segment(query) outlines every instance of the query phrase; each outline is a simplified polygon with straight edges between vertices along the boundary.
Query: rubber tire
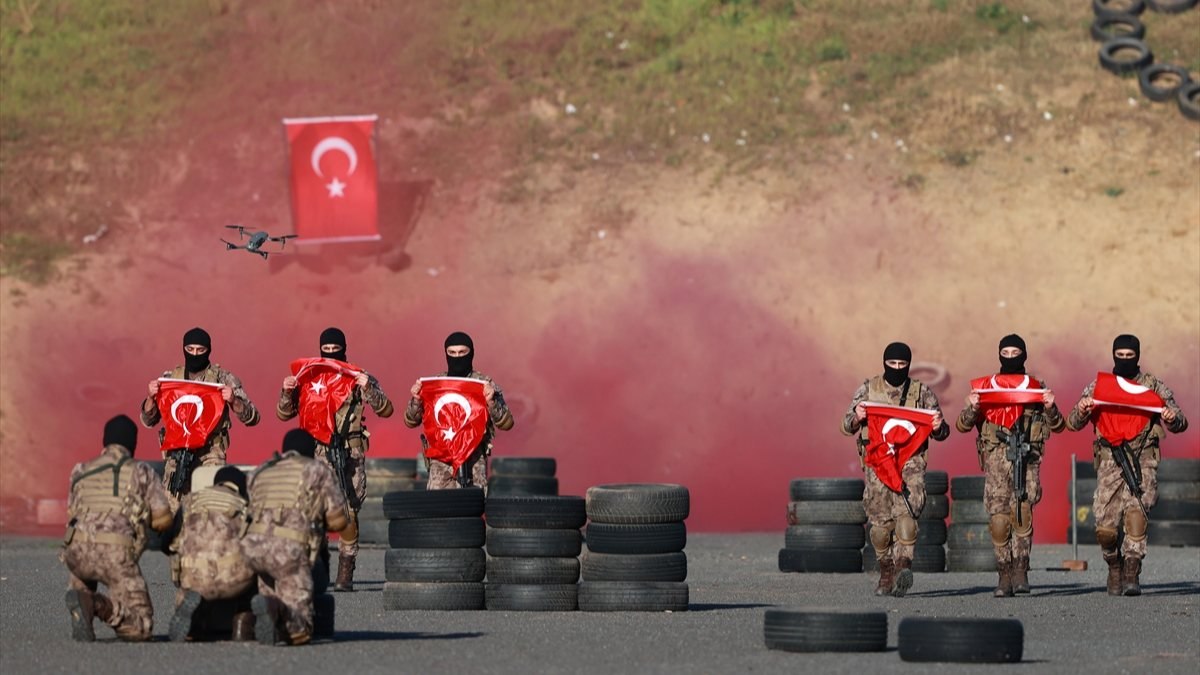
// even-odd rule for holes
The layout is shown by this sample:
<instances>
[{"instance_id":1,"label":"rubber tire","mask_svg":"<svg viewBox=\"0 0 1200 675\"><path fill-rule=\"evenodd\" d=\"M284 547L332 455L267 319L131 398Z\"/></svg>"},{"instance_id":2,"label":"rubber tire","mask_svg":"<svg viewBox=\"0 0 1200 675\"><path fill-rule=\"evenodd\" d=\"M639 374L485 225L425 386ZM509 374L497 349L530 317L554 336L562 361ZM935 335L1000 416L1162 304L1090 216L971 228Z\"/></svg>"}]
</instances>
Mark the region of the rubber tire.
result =
<instances>
[{"instance_id":1,"label":"rubber tire","mask_svg":"<svg viewBox=\"0 0 1200 675\"><path fill-rule=\"evenodd\" d=\"M947 493L949 489L949 476L947 472L938 470L933 470L925 472L925 489L927 496L932 495L943 495Z\"/></svg>"},{"instance_id":2,"label":"rubber tire","mask_svg":"<svg viewBox=\"0 0 1200 675\"><path fill-rule=\"evenodd\" d=\"M928 520L943 520L949 516L949 499L944 495L928 495L923 509L918 519L921 521Z\"/></svg>"},{"instance_id":3,"label":"rubber tire","mask_svg":"<svg viewBox=\"0 0 1200 675\"><path fill-rule=\"evenodd\" d=\"M789 488L790 500L796 501L862 500L865 486L864 480L859 478L795 478L790 483Z\"/></svg>"},{"instance_id":4,"label":"rubber tire","mask_svg":"<svg viewBox=\"0 0 1200 675\"><path fill-rule=\"evenodd\" d=\"M994 550L988 523L956 523L950 525L947 530L946 543L951 550L972 549L981 549Z\"/></svg>"},{"instance_id":5,"label":"rubber tire","mask_svg":"<svg viewBox=\"0 0 1200 675\"><path fill-rule=\"evenodd\" d=\"M951 507L950 519L953 524L966 523L988 523L990 520L990 516L987 512L982 501L976 500L959 500L952 502Z\"/></svg>"},{"instance_id":6,"label":"rubber tire","mask_svg":"<svg viewBox=\"0 0 1200 675\"><path fill-rule=\"evenodd\" d=\"M1102 44L1098 52L1098 56L1101 67L1110 72L1119 75L1124 75L1137 72L1151 64L1154 59L1153 53L1143 41L1132 38L1115 38ZM1112 54L1121 49L1136 49L1140 54L1133 60L1116 60Z\"/></svg>"},{"instance_id":7,"label":"rubber tire","mask_svg":"<svg viewBox=\"0 0 1200 675\"><path fill-rule=\"evenodd\" d=\"M358 541L361 546L387 546L388 542L389 520L359 520L359 537Z\"/></svg>"},{"instance_id":8,"label":"rubber tire","mask_svg":"<svg viewBox=\"0 0 1200 675\"><path fill-rule=\"evenodd\" d=\"M1166 14L1177 14L1185 12L1193 8L1197 5L1197 0L1144 0L1147 8L1155 12Z\"/></svg>"},{"instance_id":9,"label":"rubber tire","mask_svg":"<svg viewBox=\"0 0 1200 675\"><path fill-rule=\"evenodd\" d=\"M946 571L946 552L943 546L925 546L917 544L914 548L914 558L912 562L912 571L918 573L942 573ZM878 572L878 562L873 547L867 545L862 551L864 572Z\"/></svg>"},{"instance_id":10,"label":"rubber tire","mask_svg":"<svg viewBox=\"0 0 1200 675\"><path fill-rule=\"evenodd\" d=\"M1082 478L1077 479L1076 484L1077 495L1076 498L1079 505L1091 505L1097 485L1097 480L1095 477L1086 479ZM1070 496L1070 481L1068 480L1067 496L1069 502Z\"/></svg>"},{"instance_id":11,"label":"rubber tire","mask_svg":"<svg viewBox=\"0 0 1200 675\"><path fill-rule=\"evenodd\" d=\"M600 553L625 554L651 554L681 551L685 548L687 539L686 526L683 522L648 524L615 524L594 522L588 524L586 532L586 544L589 551Z\"/></svg>"},{"instance_id":12,"label":"rubber tire","mask_svg":"<svg viewBox=\"0 0 1200 675\"><path fill-rule=\"evenodd\" d=\"M1102 0L1092 0L1094 16L1132 15L1136 16L1141 14L1145 11L1146 7L1144 0L1128 0L1130 6L1124 7L1110 7Z\"/></svg>"},{"instance_id":13,"label":"rubber tire","mask_svg":"<svg viewBox=\"0 0 1200 675\"><path fill-rule=\"evenodd\" d=\"M1152 521L1200 521L1200 502L1196 501L1174 500L1164 500L1160 499L1150 511L1149 515Z\"/></svg>"},{"instance_id":14,"label":"rubber tire","mask_svg":"<svg viewBox=\"0 0 1200 675\"><path fill-rule=\"evenodd\" d=\"M515 475L501 475L491 477L488 482L488 495L535 495L554 496L558 494L559 488L558 479L554 477Z\"/></svg>"},{"instance_id":15,"label":"rubber tire","mask_svg":"<svg viewBox=\"0 0 1200 675\"><path fill-rule=\"evenodd\" d=\"M335 631L336 603L334 596L327 594L313 594L313 638L332 638Z\"/></svg>"},{"instance_id":16,"label":"rubber tire","mask_svg":"<svg viewBox=\"0 0 1200 675\"><path fill-rule=\"evenodd\" d=\"M480 517L484 511L484 491L477 487L453 489L414 491L399 491L385 494L383 498L383 509L386 517L393 520L462 517Z\"/></svg>"},{"instance_id":17,"label":"rubber tire","mask_svg":"<svg viewBox=\"0 0 1200 675\"><path fill-rule=\"evenodd\" d=\"M486 563L488 583L506 584L573 584L579 581L581 565L578 558L570 557L555 558L551 557L489 557Z\"/></svg>"},{"instance_id":18,"label":"rubber tire","mask_svg":"<svg viewBox=\"0 0 1200 675\"><path fill-rule=\"evenodd\" d=\"M954 500L982 500L984 495L985 476L979 475L969 475L967 476L957 476L951 479L950 497Z\"/></svg>"},{"instance_id":19,"label":"rubber tire","mask_svg":"<svg viewBox=\"0 0 1200 675\"><path fill-rule=\"evenodd\" d=\"M1200 501L1200 482L1158 482L1158 499L1182 500Z\"/></svg>"},{"instance_id":20,"label":"rubber tire","mask_svg":"<svg viewBox=\"0 0 1200 675\"><path fill-rule=\"evenodd\" d=\"M1076 466L1076 477L1079 479L1096 478L1096 473L1095 466L1092 461L1082 460L1078 460L1075 462Z\"/></svg>"},{"instance_id":21,"label":"rubber tire","mask_svg":"<svg viewBox=\"0 0 1200 675\"><path fill-rule=\"evenodd\" d=\"M1192 82L1180 88L1177 94L1177 103L1181 113L1185 117L1192 120L1200 121L1200 83L1196 82Z\"/></svg>"},{"instance_id":22,"label":"rubber tire","mask_svg":"<svg viewBox=\"0 0 1200 675\"><path fill-rule=\"evenodd\" d=\"M863 562L861 552L855 549L791 549L785 548L779 550L778 559L778 565L781 572L817 573L859 573L863 571Z\"/></svg>"},{"instance_id":23,"label":"rubber tire","mask_svg":"<svg viewBox=\"0 0 1200 675\"><path fill-rule=\"evenodd\" d=\"M991 663L1016 663L1022 660L1024 632L1023 626L1018 619L970 618L954 618L906 617L901 620L898 630L898 650L902 660L913 662Z\"/></svg>"},{"instance_id":24,"label":"rubber tire","mask_svg":"<svg viewBox=\"0 0 1200 675\"><path fill-rule=\"evenodd\" d=\"M1180 458L1165 458L1160 461L1157 477L1160 483L1165 482L1200 482L1200 460Z\"/></svg>"},{"instance_id":25,"label":"rubber tire","mask_svg":"<svg viewBox=\"0 0 1200 675\"><path fill-rule=\"evenodd\" d=\"M494 528L488 527L486 531L486 547L488 555L508 557L577 557L582 550L582 534L577 530L552 530L513 528Z\"/></svg>"},{"instance_id":26,"label":"rubber tire","mask_svg":"<svg viewBox=\"0 0 1200 675\"><path fill-rule=\"evenodd\" d=\"M415 476L417 472L417 464L415 458L368 458L365 462L365 470L369 476L373 471L380 473L411 477Z\"/></svg>"},{"instance_id":27,"label":"rubber tire","mask_svg":"<svg viewBox=\"0 0 1200 675\"><path fill-rule=\"evenodd\" d=\"M645 524L684 521L690 513L690 494L685 486L674 484L608 484L589 488L586 495L587 515L593 522L628 524Z\"/></svg>"},{"instance_id":28,"label":"rubber tire","mask_svg":"<svg viewBox=\"0 0 1200 675\"><path fill-rule=\"evenodd\" d=\"M564 584L530 584L486 583L485 588L485 606L490 611L576 611L578 606L578 585L574 583Z\"/></svg>"},{"instance_id":29,"label":"rubber tire","mask_svg":"<svg viewBox=\"0 0 1200 675\"><path fill-rule=\"evenodd\" d=\"M1115 14L1107 16L1097 16L1090 27L1090 35L1094 41L1102 43L1118 37L1128 37L1136 39L1143 39L1145 35L1145 26L1136 16ZM1122 25L1129 27L1126 32L1110 31L1109 26Z\"/></svg>"},{"instance_id":30,"label":"rubber tire","mask_svg":"<svg viewBox=\"0 0 1200 675\"><path fill-rule=\"evenodd\" d=\"M556 475L556 459L541 457L501 457L492 459L490 469L493 475L508 475L531 476L552 477Z\"/></svg>"},{"instance_id":31,"label":"rubber tire","mask_svg":"<svg viewBox=\"0 0 1200 675\"><path fill-rule=\"evenodd\" d=\"M689 602L689 588L686 582L594 582L584 581L579 584L578 593L578 610L586 611L687 611Z\"/></svg>"},{"instance_id":32,"label":"rubber tire","mask_svg":"<svg viewBox=\"0 0 1200 675\"><path fill-rule=\"evenodd\" d=\"M865 529L860 525L818 524L789 526L785 532L785 548L800 549L846 548L862 549L866 539Z\"/></svg>"},{"instance_id":33,"label":"rubber tire","mask_svg":"<svg viewBox=\"0 0 1200 675\"><path fill-rule=\"evenodd\" d=\"M584 498L576 496L514 495L488 496L485 505L486 518L489 526L501 528L561 529L578 529L584 525L587 519Z\"/></svg>"},{"instance_id":34,"label":"rubber tire","mask_svg":"<svg viewBox=\"0 0 1200 675\"><path fill-rule=\"evenodd\" d=\"M586 581L627 581L680 582L687 580L687 555L682 552L655 554L627 555L595 553L589 552L583 556L581 564L581 578Z\"/></svg>"},{"instance_id":35,"label":"rubber tire","mask_svg":"<svg viewBox=\"0 0 1200 675\"><path fill-rule=\"evenodd\" d=\"M768 608L764 618L764 640L767 648L791 652L879 652L886 650L888 630L887 614L883 612L868 612L827 609Z\"/></svg>"},{"instance_id":36,"label":"rubber tire","mask_svg":"<svg viewBox=\"0 0 1200 675\"><path fill-rule=\"evenodd\" d=\"M1147 527L1147 544L1155 546L1188 547L1200 547L1200 521L1187 521L1151 520Z\"/></svg>"},{"instance_id":37,"label":"rubber tire","mask_svg":"<svg viewBox=\"0 0 1200 675\"><path fill-rule=\"evenodd\" d=\"M947 572L993 572L997 570L994 551L990 548L965 548L959 549L951 548L947 549Z\"/></svg>"},{"instance_id":38,"label":"rubber tire","mask_svg":"<svg viewBox=\"0 0 1200 675\"><path fill-rule=\"evenodd\" d=\"M917 546L934 546L941 547L947 543L948 529L945 520L920 520L918 524Z\"/></svg>"},{"instance_id":39,"label":"rubber tire","mask_svg":"<svg viewBox=\"0 0 1200 675\"><path fill-rule=\"evenodd\" d=\"M456 611L485 609L484 583L413 583L385 582L383 589L384 610L449 610Z\"/></svg>"},{"instance_id":40,"label":"rubber tire","mask_svg":"<svg viewBox=\"0 0 1200 675\"><path fill-rule=\"evenodd\" d=\"M1147 99L1157 102L1163 102L1176 99L1180 89L1191 81L1188 70L1179 66L1165 63L1156 63L1143 68L1138 75L1140 90ZM1180 83L1171 88L1167 89L1156 86L1153 81L1154 77L1163 73L1172 73L1180 78Z\"/></svg>"},{"instance_id":41,"label":"rubber tire","mask_svg":"<svg viewBox=\"0 0 1200 675\"><path fill-rule=\"evenodd\" d=\"M863 524L867 520L862 501L793 501L788 504L788 525L829 524Z\"/></svg>"},{"instance_id":42,"label":"rubber tire","mask_svg":"<svg viewBox=\"0 0 1200 675\"><path fill-rule=\"evenodd\" d=\"M395 520L389 522L388 541L390 548L424 548L428 549L447 548L467 548L484 546L485 541L485 528L483 520L478 517L456 517L454 518L434 518Z\"/></svg>"},{"instance_id":43,"label":"rubber tire","mask_svg":"<svg viewBox=\"0 0 1200 675\"><path fill-rule=\"evenodd\" d=\"M385 581L392 582L427 583L462 582L478 582L484 580L486 569L486 557L482 548L396 548L385 551Z\"/></svg>"}]
</instances>

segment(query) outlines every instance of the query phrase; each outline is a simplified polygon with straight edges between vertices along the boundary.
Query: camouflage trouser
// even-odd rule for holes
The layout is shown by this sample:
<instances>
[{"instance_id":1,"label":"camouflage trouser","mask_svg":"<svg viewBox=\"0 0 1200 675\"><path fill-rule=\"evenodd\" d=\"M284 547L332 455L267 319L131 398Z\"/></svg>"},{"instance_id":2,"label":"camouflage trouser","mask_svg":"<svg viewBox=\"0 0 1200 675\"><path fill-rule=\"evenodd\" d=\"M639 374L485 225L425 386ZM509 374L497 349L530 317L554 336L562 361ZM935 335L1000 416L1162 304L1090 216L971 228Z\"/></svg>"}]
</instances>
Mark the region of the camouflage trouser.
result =
<instances>
[{"instance_id":1,"label":"camouflage trouser","mask_svg":"<svg viewBox=\"0 0 1200 675\"><path fill-rule=\"evenodd\" d=\"M893 491L881 482L873 470L869 466L865 471L864 507L868 521L873 526L879 526L894 530L895 520L901 516L910 517L908 508L902 495ZM925 475L927 463L926 456L922 453L911 457L902 469L902 477L909 490L909 502L915 515L914 520L919 516L926 502ZM914 544L903 545L893 536L890 552L894 560L905 559L911 560L914 555Z\"/></svg>"},{"instance_id":2,"label":"camouflage trouser","mask_svg":"<svg viewBox=\"0 0 1200 675\"><path fill-rule=\"evenodd\" d=\"M212 600L233 598L241 595L252 586L255 580L255 574L244 556L234 552L226 559L218 559L213 557L180 555L180 585L177 601L188 591L196 591L206 600Z\"/></svg>"},{"instance_id":3,"label":"camouflage trouser","mask_svg":"<svg viewBox=\"0 0 1200 675\"><path fill-rule=\"evenodd\" d=\"M1093 511L1096 529L1107 528L1117 531L1127 510L1138 510L1138 504L1124 481L1119 466L1109 455L1099 461L1097 469L1097 486L1093 498ZM1149 510L1157 501L1157 468L1159 463L1157 452L1144 451L1134 460L1139 462L1142 474L1141 486L1143 491L1142 504ZM1142 559L1146 554L1146 539L1134 540L1125 535L1121 547L1121 553L1124 557ZM1117 552L1111 550L1110 556Z\"/></svg>"},{"instance_id":4,"label":"camouflage trouser","mask_svg":"<svg viewBox=\"0 0 1200 675\"><path fill-rule=\"evenodd\" d=\"M427 489L431 490L460 488L461 485L451 465L437 460L429 459L429 474L427 484ZM470 484L479 487L486 489L487 479L486 455L481 451L475 451L461 469L470 475Z\"/></svg>"},{"instance_id":5,"label":"camouflage trouser","mask_svg":"<svg viewBox=\"0 0 1200 675\"><path fill-rule=\"evenodd\" d=\"M351 445L349 455L347 459L347 473L350 479L353 495L346 496L352 513L352 518L357 526L357 514L366 495L365 455L363 449L355 445ZM359 545L356 526L353 538L347 536L348 529L339 534L339 554L353 558L357 556ZM328 463L328 446L317 443L315 457Z\"/></svg>"},{"instance_id":6,"label":"camouflage trouser","mask_svg":"<svg viewBox=\"0 0 1200 675\"><path fill-rule=\"evenodd\" d=\"M1027 559L1031 553L1033 534L1032 512L1034 505L1041 501L1042 491L1040 480L1040 459L1026 463L1025 477L1028 509L1022 512L1020 525L1018 525L1016 511L1017 505L1012 475L1012 463L1006 456L1007 446L995 445L985 450L983 456L985 476L984 505L989 516L1004 514L1010 515L1011 529L1008 541L998 546L993 538L994 552L998 563L1006 563L1015 559Z\"/></svg>"},{"instance_id":7,"label":"camouflage trouser","mask_svg":"<svg viewBox=\"0 0 1200 675\"><path fill-rule=\"evenodd\" d=\"M222 445L215 444L207 450L198 451L192 454L191 470L201 466L225 466L226 448ZM167 488L174 473L176 464L175 458L164 455L163 486ZM172 494L167 489L167 495L173 512L178 512L180 499L191 492L190 480L183 488L178 496Z\"/></svg>"},{"instance_id":8,"label":"camouflage trouser","mask_svg":"<svg viewBox=\"0 0 1200 675\"><path fill-rule=\"evenodd\" d=\"M285 606L285 625L290 636L311 635L313 624L313 577L307 547L299 543L269 535L251 533L243 538L243 548L251 567L258 574L258 592L262 595L276 598Z\"/></svg>"},{"instance_id":9,"label":"camouflage trouser","mask_svg":"<svg viewBox=\"0 0 1200 675\"><path fill-rule=\"evenodd\" d=\"M153 626L153 610L148 593L147 585L138 566L136 553L125 546L85 541L74 541L63 549L60 558L69 571L69 589L88 592L96 592L98 583L103 583L107 588L107 594L114 611L108 622L120 638L128 640L144 640L150 637Z\"/></svg>"}]
</instances>

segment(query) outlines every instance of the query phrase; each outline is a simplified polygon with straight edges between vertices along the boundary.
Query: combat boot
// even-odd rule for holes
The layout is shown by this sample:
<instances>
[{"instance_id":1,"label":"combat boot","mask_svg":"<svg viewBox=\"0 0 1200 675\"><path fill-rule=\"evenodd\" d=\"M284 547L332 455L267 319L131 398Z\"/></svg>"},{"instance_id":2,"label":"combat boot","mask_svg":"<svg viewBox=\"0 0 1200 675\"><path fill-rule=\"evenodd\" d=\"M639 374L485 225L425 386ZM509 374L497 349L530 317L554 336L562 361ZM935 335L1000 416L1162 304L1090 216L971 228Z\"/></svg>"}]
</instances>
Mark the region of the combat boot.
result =
<instances>
[{"instance_id":1,"label":"combat boot","mask_svg":"<svg viewBox=\"0 0 1200 675\"><path fill-rule=\"evenodd\" d=\"M893 589L895 581L895 564L890 556L882 560L878 560L880 577L878 584L874 594L878 596L890 595Z\"/></svg>"},{"instance_id":2,"label":"combat boot","mask_svg":"<svg viewBox=\"0 0 1200 675\"><path fill-rule=\"evenodd\" d=\"M912 559L905 558L901 558L896 561L897 574L896 575L895 587L892 592L893 597L904 597L913 584L913 574L911 570Z\"/></svg>"},{"instance_id":3,"label":"combat boot","mask_svg":"<svg viewBox=\"0 0 1200 675\"><path fill-rule=\"evenodd\" d=\"M1121 588L1123 559L1118 553L1110 556L1106 553L1104 557L1108 565L1107 589L1108 595L1122 595L1122 590Z\"/></svg>"},{"instance_id":4,"label":"combat boot","mask_svg":"<svg viewBox=\"0 0 1200 675\"><path fill-rule=\"evenodd\" d=\"M72 637L75 641L86 642L95 642L93 623L94 614L93 595L91 591L81 591L72 589L67 591L66 598L66 604L71 616L72 630Z\"/></svg>"},{"instance_id":5,"label":"combat boot","mask_svg":"<svg viewBox=\"0 0 1200 675\"><path fill-rule=\"evenodd\" d=\"M176 609L169 626L169 639L174 642L181 642L186 641L192 631L193 621L193 616L199 607L202 601L200 594L194 591L187 591Z\"/></svg>"},{"instance_id":6,"label":"combat boot","mask_svg":"<svg viewBox=\"0 0 1200 675\"><path fill-rule=\"evenodd\" d=\"M356 558L343 554L339 554L338 564L338 573L334 587L334 591L341 592L348 592L353 591L353 576L356 564Z\"/></svg>"},{"instance_id":7,"label":"combat boot","mask_svg":"<svg viewBox=\"0 0 1200 675\"><path fill-rule=\"evenodd\" d=\"M279 626L283 611L283 605L277 598L263 595L256 595L251 601L251 607L255 617L254 634L257 641L264 645L273 646L282 641Z\"/></svg>"},{"instance_id":8,"label":"combat boot","mask_svg":"<svg viewBox=\"0 0 1200 675\"><path fill-rule=\"evenodd\" d=\"M1013 563L1011 579L1012 583L1012 589L1014 594L1030 594L1031 590L1028 578L1029 564L1029 557L1020 557L1015 559Z\"/></svg>"},{"instance_id":9,"label":"combat boot","mask_svg":"<svg viewBox=\"0 0 1200 675\"><path fill-rule=\"evenodd\" d=\"M255 617L253 612L247 611L235 613L232 620L231 641L251 641L255 640Z\"/></svg>"},{"instance_id":10,"label":"combat boot","mask_svg":"<svg viewBox=\"0 0 1200 675\"><path fill-rule=\"evenodd\" d=\"M1010 561L1001 562L997 561L998 579L998 584L993 594L996 598L1012 597L1014 595L1013 580L1014 563Z\"/></svg>"},{"instance_id":11,"label":"combat boot","mask_svg":"<svg viewBox=\"0 0 1200 675\"><path fill-rule=\"evenodd\" d=\"M1137 558L1125 557L1121 577L1121 594L1125 596L1139 596L1141 593L1140 582L1139 578L1141 569L1141 559Z\"/></svg>"}]
</instances>

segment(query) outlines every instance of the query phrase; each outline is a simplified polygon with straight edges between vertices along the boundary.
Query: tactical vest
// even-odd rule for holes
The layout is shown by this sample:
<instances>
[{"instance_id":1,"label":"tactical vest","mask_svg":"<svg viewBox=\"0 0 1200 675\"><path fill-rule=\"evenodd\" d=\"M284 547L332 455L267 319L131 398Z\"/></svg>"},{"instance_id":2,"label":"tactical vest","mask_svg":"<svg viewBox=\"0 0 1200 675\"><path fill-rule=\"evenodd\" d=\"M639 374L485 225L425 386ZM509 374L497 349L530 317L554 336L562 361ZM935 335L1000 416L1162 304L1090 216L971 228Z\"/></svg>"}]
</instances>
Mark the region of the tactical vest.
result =
<instances>
[{"instance_id":1,"label":"tactical vest","mask_svg":"<svg viewBox=\"0 0 1200 675\"><path fill-rule=\"evenodd\" d=\"M889 386L881 375L877 375L867 380L867 393L866 402L892 404L887 392ZM922 382L910 379L907 393L900 401L898 405L902 407L917 407L923 396L924 386ZM860 454L869 443L869 426L864 422L860 430L860 438L859 442Z\"/></svg>"},{"instance_id":2,"label":"tactical vest","mask_svg":"<svg viewBox=\"0 0 1200 675\"><path fill-rule=\"evenodd\" d=\"M197 514L206 514L214 513L229 519L236 518L248 524L249 520L248 502L235 493L225 488L212 486L190 496L186 507L188 513Z\"/></svg>"},{"instance_id":3,"label":"tactical vest","mask_svg":"<svg viewBox=\"0 0 1200 675\"><path fill-rule=\"evenodd\" d=\"M95 533L83 536L98 542L131 545L143 535L142 524L147 514L147 507L141 496L129 488L137 463L127 456L114 462L102 459L86 469L72 481L71 488L72 499L69 514L71 521L65 543L69 543L75 535L74 526L76 520L91 514L101 515L116 514L124 518L134 533L134 540L114 533Z\"/></svg>"},{"instance_id":4,"label":"tactical vest","mask_svg":"<svg viewBox=\"0 0 1200 675\"><path fill-rule=\"evenodd\" d=\"M313 498L304 483L304 472L307 464L313 460L299 456L286 456L270 461L255 474L250 486L250 506L253 522L248 531L257 534L268 534L297 542L307 547L310 565L319 551L318 543L325 537L322 530L311 525L303 531L281 525L283 511L288 510L299 510L310 524L324 521L320 509L320 500ZM274 510L274 520L267 519L266 510Z\"/></svg>"}]
</instances>

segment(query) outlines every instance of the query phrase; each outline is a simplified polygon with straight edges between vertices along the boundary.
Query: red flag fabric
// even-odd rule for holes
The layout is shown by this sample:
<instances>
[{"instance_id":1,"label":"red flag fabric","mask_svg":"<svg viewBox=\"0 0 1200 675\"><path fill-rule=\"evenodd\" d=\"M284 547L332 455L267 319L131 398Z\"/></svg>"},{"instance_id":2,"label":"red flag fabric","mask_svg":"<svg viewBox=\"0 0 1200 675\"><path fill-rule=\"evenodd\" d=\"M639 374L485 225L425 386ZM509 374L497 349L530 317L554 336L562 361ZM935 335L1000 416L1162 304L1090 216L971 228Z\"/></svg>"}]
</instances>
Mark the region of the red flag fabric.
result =
<instances>
[{"instance_id":1,"label":"red flag fabric","mask_svg":"<svg viewBox=\"0 0 1200 675\"><path fill-rule=\"evenodd\" d=\"M1113 445L1118 445L1136 438L1143 430L1154 414L1160 413L1164 405L1163 400L1151 389L1111 373L1101 372L1097 374L1093 397L1093 401L1096 407L1093 417L1097 429L1103 437Z\"/></svg>"},{"instance_id":2,"label":"red flag fabric","mask_svg":"<svg viewBox=\"0 0 1200 675\"><path fill-rule=\"evenodd\" d=\"M875 472L880 481L899 494L903 487L902 469L904 465L920 448L933 430L932 421L936 411L872 403L864 403L866 409L868 430L868 444L865 454L865 461Z\"/></svg>"},{"instance_id":3,"label":"red flag fabric","mask_svg":"<svg viewBox=\"0 0 1200 675\"><path fill-rule=\"evenodd\" d=\"M225 405L221 392L223 384L160 377L157 404L165 429L161 447L163 451L184 448L191 450L203 448L208 438L223 417Z\"/></svg>"},{"instance_id":4,"label":"red flag fabric","mask_svg":"<svg viewBox=\"0 0 1200 675\"><path fill-rule=\"evenodd\" d=\"M1021 415L1025 404L1041 403L1045 390L1039 381L1024 374L997 374L974 379L971 383L972 391L980 396L980 407L986 420L994 424L1010 428Z\"/></svg>"},{"instance_id":5,"label":"red flag fabric","mask_svg":"<svg viewBox=\"0 0 1200 675\"><path fill-rule=\"evenodd\" d=\"M299 426L323 444L329 445L333 433L336 413L350 396L355 385L355 378L363 371L356 366L337 360L317 357L297 359L290 364L291 370L297 381Z\"/></svg>"},{"instance_id":6,"label":"red flag fabric","mask_svg":"<svg viewBox=\"0 0 1200 675\"><path fill-rule=\"evenodd\" d=\"M377 219L377 172L373 138L376 115L361 116L284 119L290 155L290 185L294 227L300 243L376 240L380 238Z\"/></svg>"},{"instance_id":7,"label":"red flag fabric","mask_svg":"<svg viewBox=\"0 0 1200 675\"><path fill-rule=\"evenodd\" d=\"M456 473L485 436L489 413L484 393L485 381L469 378L443 377L423 378L420 393L425 412L423 420L424 431L428 445L425 451L426 457L450 464Z\"/></svg>"}]
</instances>

